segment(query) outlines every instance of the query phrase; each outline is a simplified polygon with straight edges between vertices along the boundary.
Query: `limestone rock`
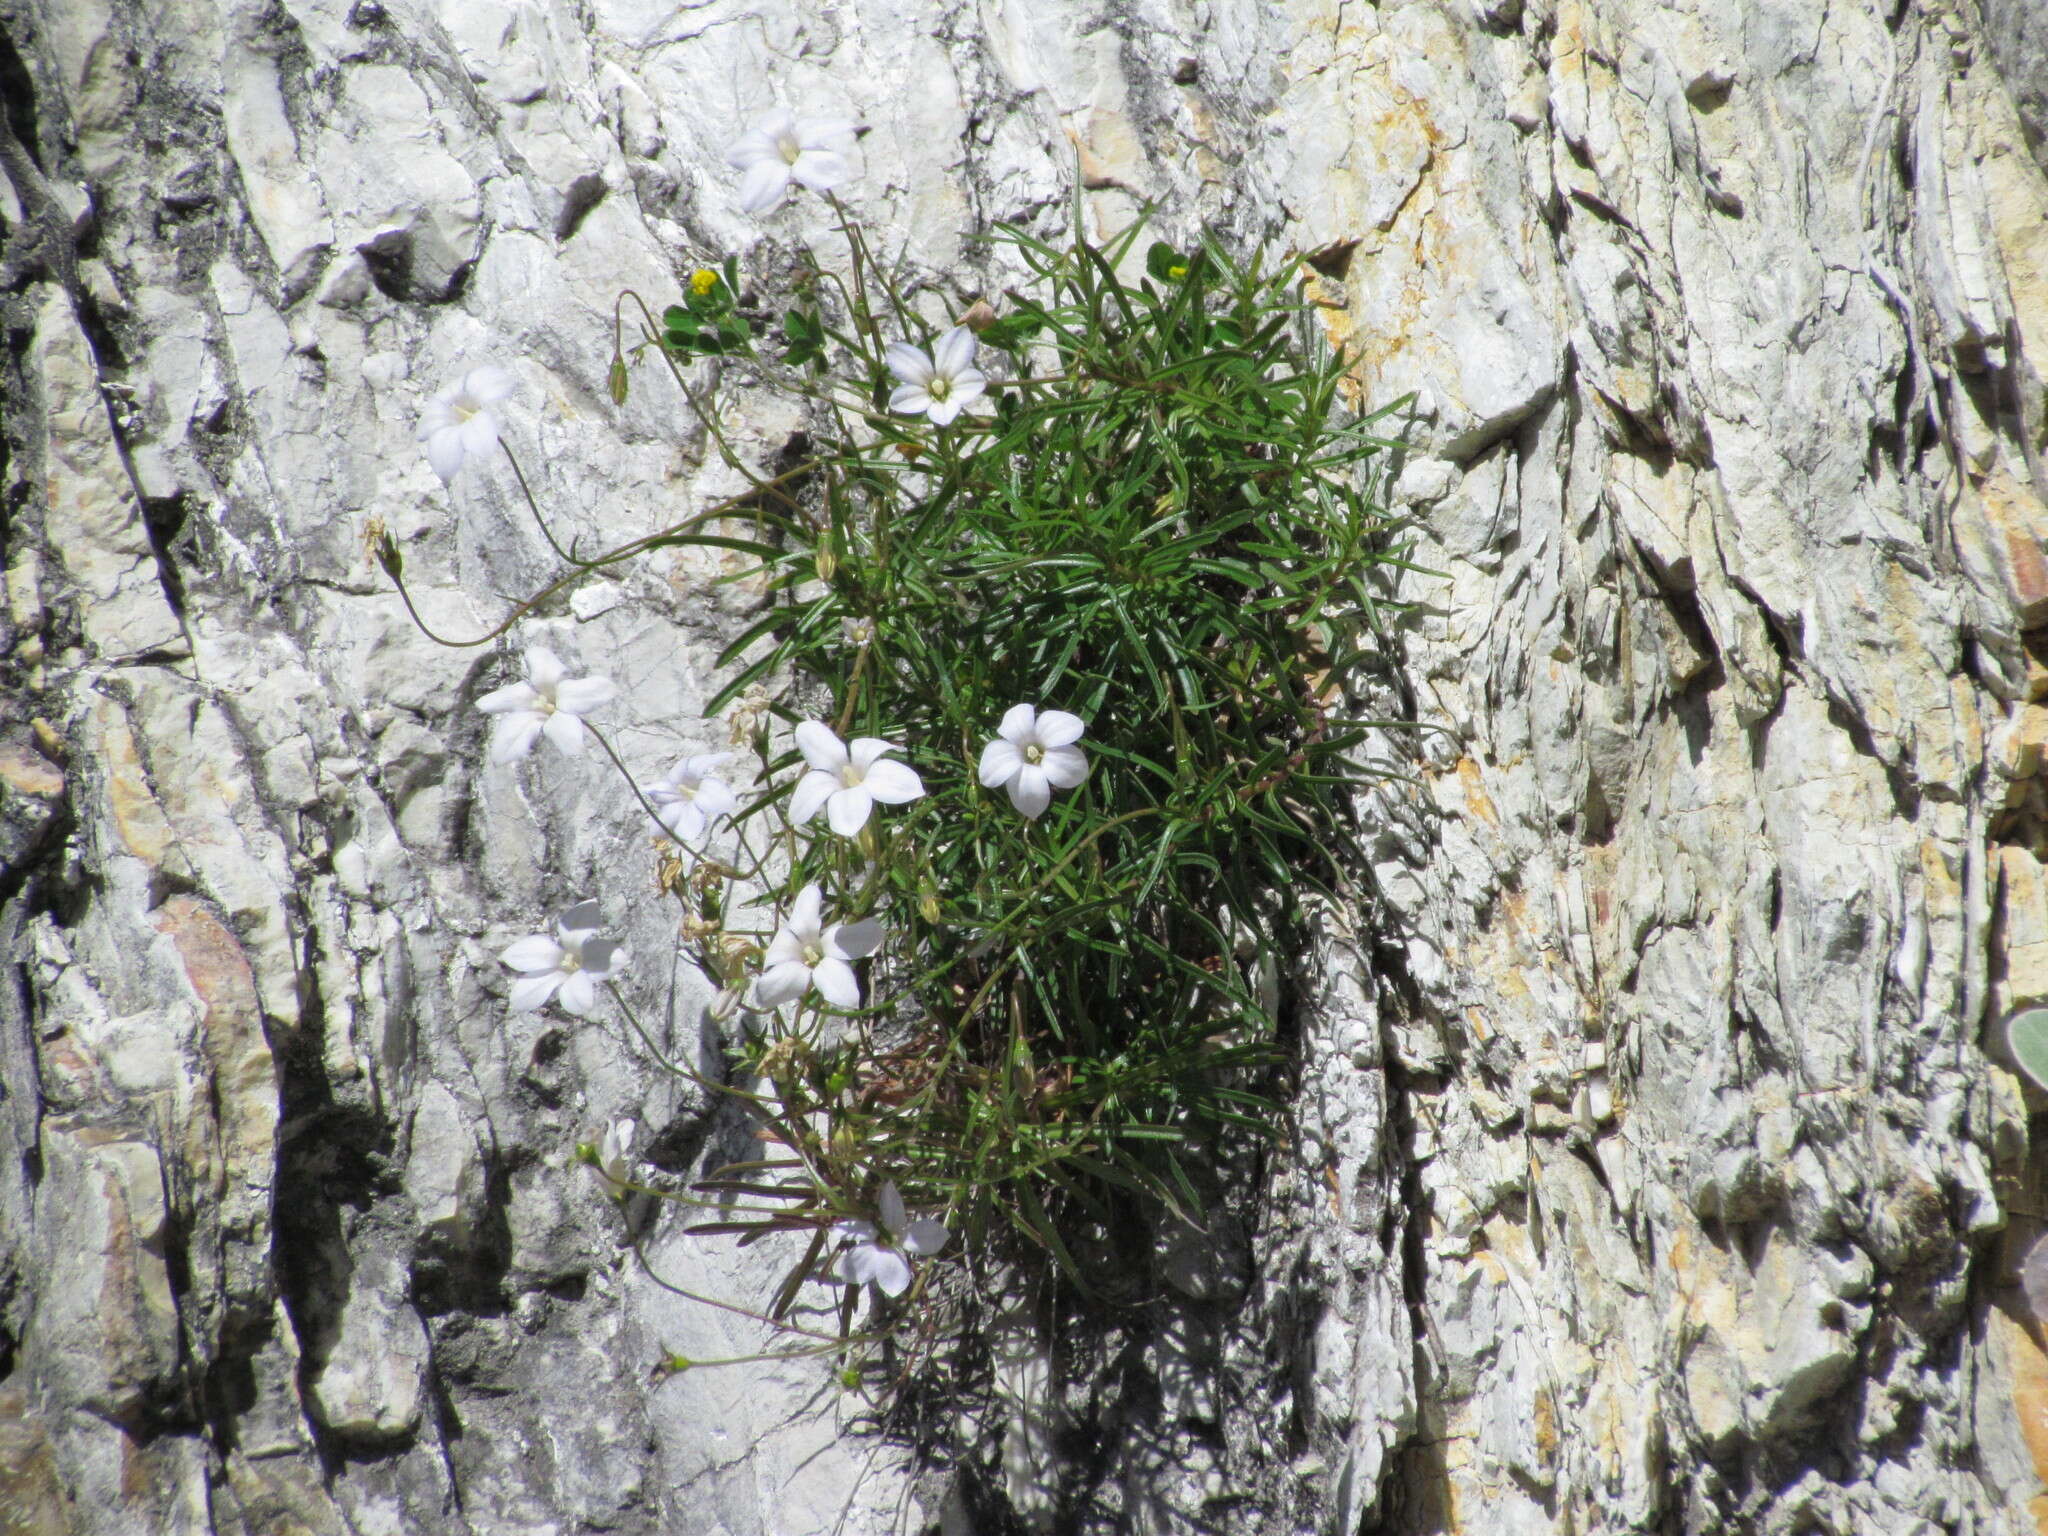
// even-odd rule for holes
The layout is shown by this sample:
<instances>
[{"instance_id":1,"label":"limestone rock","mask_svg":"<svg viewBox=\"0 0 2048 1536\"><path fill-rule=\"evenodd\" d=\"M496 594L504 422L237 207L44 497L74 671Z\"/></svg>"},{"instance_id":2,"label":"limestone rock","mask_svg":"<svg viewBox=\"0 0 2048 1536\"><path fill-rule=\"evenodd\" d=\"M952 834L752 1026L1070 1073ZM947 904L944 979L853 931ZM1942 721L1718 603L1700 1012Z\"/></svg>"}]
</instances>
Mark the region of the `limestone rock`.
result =
<instances>
[{"instance_id":1,"label":"limestone rock","mask_svg":"<svg viewBox=\"0 0 2048 1536\"><path fill-rule=\"evenodd\" d=\"M891 1L473 6L446 0L0 0L5 39L0 562L0 1506L34 1532L655 1531L1499 1532L2048 1530L2048 1376L2029 1213L2048 1201L2038 1093L1997 1057L2004 1012L2048 997L2048 187L2042 32L2033 0L1858 7L1538 0L926 7ZM613 300L628 285L659 309L691 268L738 253L771 309L801 254L834 249L830 214L808 200L762 221L739 212L724 146L776 102L863 120L852 204L935 318L1014 282L989 227L1062 228L1076 172L1088 228L1113 235L1151 203L1158 229L1303 253L1314 315L1404 444L1386 489L1414 525L1379 715L1411 719L1362 749L1394 777L1359 804L1373 857L1283 986L1298 1087L1284 1143L1213 1174L1228 1220L1106 1238L1090 1262L1131 1286L1114 1327L1017 1309L989 1388L923 1449L871 1437L819 1361L664 1375L660 1363L756 1352L759 1328L664 1288L761 1297L791 1256L691 1239L662 1213L618 1212L571 1163L574 1145L631 1116L681 1179L745 1136L661 1075L630 1036L507 1009L497 952L576 892L600 892L643 956L674 947L640 880L645 839L594 760L488 767L475 702L506 663L424 640L362 549L372 515L393 535L427 624L475 637L551 567L507 467L485 459L443 488L414 438L424 400L480 361L517 374L505 429L564 536L641 535L741 485L650 366L620 409L605 394ZM712 555L664 551L524 631L632 685L616 726L652 753L711 749L715 659L753 602ZM802 424L733 368L701 370L737 453L767 463ZM643 997L659 1039L697 1042L710 986L684 974Z\"/></svg>"}]
</instances>

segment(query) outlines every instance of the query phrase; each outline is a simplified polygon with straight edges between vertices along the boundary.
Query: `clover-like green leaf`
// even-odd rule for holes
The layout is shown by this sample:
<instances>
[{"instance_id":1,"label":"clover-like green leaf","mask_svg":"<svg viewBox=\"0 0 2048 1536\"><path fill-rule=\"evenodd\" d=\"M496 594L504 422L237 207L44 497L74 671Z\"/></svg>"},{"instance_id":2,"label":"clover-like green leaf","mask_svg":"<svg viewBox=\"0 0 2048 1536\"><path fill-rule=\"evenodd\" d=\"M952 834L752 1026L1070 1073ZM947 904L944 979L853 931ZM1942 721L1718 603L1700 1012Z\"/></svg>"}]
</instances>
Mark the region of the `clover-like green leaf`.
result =
<instances>
[{"instance_id":1,"label":"clover-like green leaf","mask_svg":"<svg viewBox=\"0 0 2048 1536\"><path fill-rule=\"evenodd\" d=\"M2015 1011L2006 1022L2006 1035L2008 1047L2013 1058L2037 1086L2048 1089L2048 1007L2035 1006Z\"/></svg>"}]
</instances>

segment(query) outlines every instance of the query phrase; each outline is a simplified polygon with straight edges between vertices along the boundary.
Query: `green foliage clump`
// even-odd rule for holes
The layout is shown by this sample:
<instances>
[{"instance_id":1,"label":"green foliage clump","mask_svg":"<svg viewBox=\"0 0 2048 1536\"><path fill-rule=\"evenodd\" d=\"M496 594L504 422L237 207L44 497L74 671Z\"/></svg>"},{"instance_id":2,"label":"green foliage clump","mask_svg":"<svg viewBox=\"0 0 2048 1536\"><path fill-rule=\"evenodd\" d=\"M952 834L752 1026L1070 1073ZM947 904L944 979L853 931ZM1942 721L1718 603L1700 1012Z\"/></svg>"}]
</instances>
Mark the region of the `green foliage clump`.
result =
<instances>
[{"instance_id":1,"label":"green foliage clump","mask_svg":"<svg viewBox=\"0 0 2048 1536\"><path fill-rule=\"evenodd\" d=\"M788 880L858 893L847 910L887 914L887 971L900 988L871 1018L781 1084L787 1127L820 1110L833 1128L804 1134L819 1166L852 1157L895 1178L913 1201L959 1212L971 1242L1004 1223L1072 1272L1060 1212L1107 1217L1122 1196L1200 1216L1181 1151L1228 1128L1270 1130L1280 1110L1253 1087L1275 1040L1272 980L1296 926L1299 896L1341 880L1362 723L1346 716L1346 683L1373 652L1373 568L1396 559L1374 476L1388 443L1344 406L1345 362L1310 335L1293 268L1235 262L1212 242L1184 254L1155 242L1137 281L1118 276L1136 235L1101 250L1078 235L1063 249L1006 231L1033 279L978 339L1008 361L990 413L937 429L887 412L891 380L867 289L880 288L889 331L923 342L925 328L868 270L837 329L812 305L791 313L784 329L813 366L830 343L864 372L864 398L826 392L804 496L758 512L776 545L746 577L766 580L774 605L723 658L743 663L712 709L759 681L797 674L821 690L841 734L898 741L930 794L857 842L820 838L798 853ZM1006 710L1022 701L1085 719L1091 775L1034 821L977 781L976 759Z\"/></svg>"}]
</instances>

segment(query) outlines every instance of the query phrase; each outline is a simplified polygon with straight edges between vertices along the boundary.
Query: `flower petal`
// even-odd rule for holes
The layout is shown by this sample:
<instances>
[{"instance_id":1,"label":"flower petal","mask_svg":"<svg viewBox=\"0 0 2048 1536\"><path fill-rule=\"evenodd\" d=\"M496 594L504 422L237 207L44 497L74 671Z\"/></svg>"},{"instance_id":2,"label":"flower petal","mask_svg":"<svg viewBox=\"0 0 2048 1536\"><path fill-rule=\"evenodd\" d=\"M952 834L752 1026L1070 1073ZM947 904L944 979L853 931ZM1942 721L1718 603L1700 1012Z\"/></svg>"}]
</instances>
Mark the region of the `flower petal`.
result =
<instances>
[{"instance_id":1,"label":"flower petal","mask_svg":"<svg viewBox=\"0 0 2048 1536\"><path fill-rule=\"evenodd\" d=\"M835 1277L844 1283L858 1285L877 1279L879 1261L887 1257L886 1251L872 1243L864 1243L848 1249L841 1253L834 1268Z\"/></svg>"},{"instance_id":2,"label":"flower petal","mask_svg":"<svg viewBox=\"0 0 2048 1536\"><path fill-rule=\"evenodd\" d=\"M460 432L465 455L480 455L486 453L498 443L499 430L495 418L487 412L479 410L473 414L455 430Z\"/></svg>"},{"instance_id":3,"label":"flower petal","mask_svg":"<svg viewBox=\"0 0 2048 1536\"><path fill-rule=\"evenodd\" d=\"M779 153L771 153L770 157L758 160L746 169L738 193L739 205L744 212L755 214L770 211L782 202L789 184L788 166L781 160Z\"/></svg>"},{"instance_id":4,"label":"flower petal","mask_svg":"<svg viewBox=\"0 0 2048 1536\"><path fill-rule=\"evenodd\" d=\"M998 726L998 734L1005 739L1021 747L1033 741L1036 716L1036 706L1026 703L1019 703L1006 712Z\"/></svg>"},{"instance_id":5,"label":"flower petal","mask_svg":"<svg viewBox=\"0 0 2048 1536\"><path fill-rule=\"evenodd\" d=\"M727 163L734 168L745 171L764 161L782 162L780 150L773 137L757 128L745 134L731 145L727 152Z\"/></svg>"},{"instance_id":6,"label":"flower petal","mask_svg":"<svg viewBox=\"0 0 2048 1536\"><path fill-rule=\"evenodd\" d=\"M541 975L521 977L514 981L510 990L510 1006L514 1012L532 1011L546 1003L564 980L560 971L550 971Z\"/></svg>"},{"instance_id":7,"label":"flower petal","mask_svg":"<svg viewBox=\"0 0 2048 1536\"><path fill-rule=\"evenodd\" d=\"M587 730L577 715L559 711L547 717L543 727L543 733L551 743L564 752L573 755L580 755Z\"/></svg>"},{"instance_id":8,"label":"flower petal","mask_svg":"<svg viewBox=\"0 0 2048 1536\"><path fill-rule=\"evenodd\" d=\"M949 392L945 398L933 401L927 413L929 421L939 426L949 425L961 411L964 402L956 395Z\"/></svg>"},{"instance_id":9,"label":"flower petal","mask_svg":"<svg viewBox=\"0 0 2048 1536\"><path fill-rule=\"evenodd\" d=\"M765 1009L773 1008L799 998L811 985L811 970L799 962L793 961L771 967L758 978L755 987L756 1005Z\"/></svg>"},{"instance_id":10,"label":"flower petal","mask_svg":"<svg viewBox=\"0 0 2048 1536\"><path fill-rule=\"evenodd\" d=\"M850 757L848 748L844 741L826 725L816 721L804 721L795 726L794 737L801 754L812 769L835 773L848 764Z\"/></svg>"},{"instance_id":11,"label":"flower petal","mask_svg":"<svg viewBox=\"0 0 2048 1536\"><path fill-rule=\"evenodd\" d=\"M859 774L865 775L878 759L898 749L893 743L877 738L861 737L852 741L850 745L850 762Z\"/></svg>"},{"instance_id":12,"label":"flower petal","mask_svg":"<svg viewBox=\"0 0 2048 1536\"><path fill-rule=\"evenodd\" d=\"M545 935L533 935L514 942L499 954L501 962L512 969L529 974L541 974L557 970L565 953L560 945Z\"/></svg>"},{"instance_id":13,"label":"flower petal","mask_svg":"<svg viewBox=\"0 0 2048 1536\"><path fill-rule=\"evenodd\" d=\"M808 823L833 795L843 787L835 773L822 770L812 770L800 781L791 797L789 812L791 823L799 826Z\"/></svg>"},{"instance_id":14,"label":"flower petal","mask_svg":"<svg viewBox=\"0 0 2048 1536\"><path fill-rule=\"evenodd\" d=\"M846 962L827 956L812 969L811 980L822 997L835 1006L845 1009L858 1009L861 1004L859 985L854 972Z\"/></svg>"},{"instance_id":15,"label":"flower petal","mask_svg":"<svg viewBox=\"0 0 2048 1536\"><path fill-rule=\"evenodd\" d=\"M1089 770L1086 756L1077 746L1061 746L1045 751L1041 766L1051 786L1063 789L1075 788L1086 779Z\"/></svg>"},{"instance_id":16,"label":"flower petal","mask_svg":"<svg viewBox=\"0 0 2048 1536\"><path fill-rule=\"evenodd\" d=\"M438 428L426 440L426 451L431 466L444 485L450 484L462 467L465 453L459 426L449 425Z\"/></svg>"},{"instance_id":17,"label":"flower petal","mask_svg":"<svg viewBox=\"0 0 2048 1536\"><path fill-rule=\"evenodd\" d=\"M920 776L906 765L890 760L877 761L868 771L861 787L878 802L891 805L902 804L924 796L925 792Z\"/></svg>"},{"instance_id":18,"label":"flower petal","mask_svg":"<svg viewBox=\"0 0 2048 1536\"><path fill-rule=\"evenodd\" d=\"M910 1285L912 1274L908 1261L900 1254L886 1249L875 1248L866 1250L874 1255L870 1263L870 1280L891 1298L902 1294Z\"/></svg>"},{"instance_id":19,"label":"flower petal","mask_svg":"<svg viewBox=\"0 0 2048 1536\"><path fill-rule=\"evenodd\" d=\"M579 974L587 975L594 980L608 980L623 969L627 957L625 945L621 941L601 938L588 938L581 947L582 970Z\"/></svg>"},{"instance_id":20,"label":"flower petal","mask_svg":"<svg viewBox=\"0 0 2048 1536\"><path fill-rule=\"evenodd\" d=\"M893 391L888 402L890 410L903 414L925 414L934 408L935 403L922 385L905 384Z\"/></svg>"},{"instance_id":21,"label":"flower petal","mask_svg":"<svg viewBox=\"0 0 2048 1536\"><path fill-rule=\"evenodd\" d=\"M618 693L615 685L607 679L596 677L562 681L556 686L555 697L557 709L576 715L586 714L612 701Z\"/></svg>"},{"instance_id":22,"label":"flower petal","mask_svg":"<svg viewBox=\"0 0 2048 1536\"><path fill-rule=\"evenodd\" d=\"M532 645L525 653L525 666L528 680L542 695L550 695L566 674L566 667L550 648Z\"/></svg>"},{"instance_id":23,"label":"flower petal","mask_svg":"<svg viewBox=\"0 0 2048 1536\"><path fill-rule=\"evenodd\" d=\"M476 708L487 713L502 713L510 711L532 709L540 700L540 696L532 686L524 682L519 682L500 687L480 697L476 702Z\"/></svg>"},{"instance_id":24,"label":"flower petal","mask_svg":"<svg viewBox=\"0 0 2048 1536\"><path fill-rule=\"evenodd\" d=\"M843 960L862 958L874 952L882 942L884 931L879 919L870 918L834 925L823 934L822 943L828 955Z\"/></svg>"},{"instance_id":25,"label":"flower petal","mask_svg":"<svg viewBox=\"0 0 2048 1536\"><path fill-rule=\"evenodd\" d=\"M800 116L795 119L792 130L800 146L806 150L843 150L861 126L857 120L839 117L819 116Z\"/></svg>"},{"instance_id":26,"label":"flower petal","mask_svg":"<svg viewBox=\"0 0 2048 1536\"><path fill-rule=\"evenodd\" d=\"M694 804L706 819L732 815L738 809L738 800L733 790L722 779L708 778L701 782Z\"/></svg>"},{"instance_id":27,"label":"flower petal","mask_svg":"<svg viewBox=\"0 0 2048 1536\"><path fill-rule=\"evenodd\" d=\"M588 1017L597 1005L598 997L595 977L585 971L576 971L563 980L558 1001L565 1010L580 1017Z\"/></svg>"},{"instance_id":28,"label":"flower petal","mask_svg":"<svg viewBox=\"0 0 2048 1536\"><path fill-rule=\"evenodd\" d=\"M998 739L990 742L984 747L979 763L979 782L986 787L998 787L1011 781L1025 763L1018 746L1008 740Z\"/></svg>"},{"instance_id":29,"label":"flower petal","mask_svg":"<svg viewBox=\"0 0 2048 1536\"><path fill-rule=\"evenodd\" d=\"M909 1223L900 1233L901 1244L908 1252L921 1256L928 1256L941 1250L950 1238L950 1230L936 1220L921 1219Z\"/></svg>"},{"instance_id":30,"label":"flower petal","mask_svg":"<svg viewBox=\"0 0 2048 1536\"><path fill-rule=\"evenodd\" d=\"M535 712L508 715L502 720L494 734L490 757L493 764L507 764L525 756L539 736L547 718Z\"/></svg>"},{"instance_id":31,"label":"flower petal","mask_svg":"<svg viewBox=\"0 0 2048 1536\"><path fill-rule=\"evenodd\" d=\"M815 937L822 932L822 893L819 884L810 883L800 890L791 907L786 927L799 938Z\"/></svg>"},{"instance_id":32,"label":"flower petal","mask_svg":"<svg viewBox=\"0 0 2048 1536\"><path fill-rule=\"evenodd\" d=\"M596 933L604 924L603 910L600 902L594 899L586 899L574 903L562 910L555 919L558 931L565 935L586 935Z\"/></svg>"},{"instance_id":33,"label":"flower petal","mask_svg":"<svg viewBox=\"0 0 2048 1536\"><path fill-rule=\"evenodd\" d=\"M1014 807L1028 818L1035 819L1047 809L1050 803L1050 791L1046 774L1042 767L1026 763L1022 766L1016 778L1007 788Z\"/></svg>"},{"instance_id":34,"label":"flower petal","mask_svg":"<svg viewBox=\"0 0 2048 1536\"><path fill-rule=\"evenodd\" d=\"M906 342L898 341L890 344L885 353L885 362L893 375L907 384L921 386L929 384L936 374L932 359L924 350Z\"/></svg>"},{"instance_id":35,"label":"flower petal","mask_svg":"<svg viewBox=\"0 0 2048 1536\"><path fill-rule=\"evenodd\" d=\"M883 1226L893 1234L900 1234L908 1224L907 1210L897 1187L893 1181L885 1181L879 1192L879 1212Z\"/></svg>"},{"instance_id":36,"label":"flower petal","mask_svg":"<svg viewBox=\"0 0 2048 1536\"><path fill-rule=\"evenodd\" d=\"M827 820L833 831L841 836L853 837L867 824L875 799L865 787L854 786L838 789L826 802Z\"/></svg>"},{"instance_id":37,"label":"flower petal","mask_svg":"<svg viewBox=\"0 0 2048 1536\"><path fill-rule=\"evenodd\" d=\"M770 968L789 963L803 964L804 941L786 927L779 928L771 939L763 955L764 966Z\"/></svg>"},{"instance_id":38,"label":"flower petal","mask_svg":"<svg viewBox=\"0 0 2048 1536\"><path fill-rule=\"evenodd\" d=\"M937 371L954 380L972 363L977 344L974 333L966 327L956 325L939 338L933 348L933 361Z\"/></svg>"},{"instance_id":39,"label":"flower petal","mask_svg":"<svg viewBox=\"0 0 2048 1536\"><path fill-rule=\"evenodd\" d=\"M955 382L949 398L956 415L966 411L983 399L986 394L986 379L976 371L970 370Z\"/></svg>"},{"instance_id":40,"label":"flower petal","mask_svg":"<svg viewBox=\"0 0 2048 1536\"><path fill-rule=\"evenodd\" d=\"M470 370L462 380L462 391L481 405L489 405L509 397L518 387L517 377L504 368L491 364L484 364Z\"/></svg>"},{"instance_id":41,"label":"flower petal","mask_svg":"<svg viewBox=\"0 0 2048 1536\"><path fill-rule=\"evenodd\" d=\"M696 802L679 800L659 810L659 820L678 841L688 843L697 841L706 830L706 819L700 806Z\"/></svg>"},{"instance_id":42,"label":"flower petal","mask_svg":"<svg viewBox=\"0 0 2048 1536\"><path fill-rule=\"evenodd\" d=\"M1065 711L1047 709L1037 716L1037 733L1041 744L1048 748L1066 747L1079 740L1085 732L1085 723L1077 716Z\"/></svg>"},{"instance_id":43,"label":"flower petal","mask_svg":"<svg viewBox=\"0 0 2048 1536\"><path fill-rule=\"evenodd\" d=\"M841 152L825 149L805 149L790 167L791 178L814 191L822 193L830 191L850 180L853 173L850 161Z\"/></svg>"}]
</instances>

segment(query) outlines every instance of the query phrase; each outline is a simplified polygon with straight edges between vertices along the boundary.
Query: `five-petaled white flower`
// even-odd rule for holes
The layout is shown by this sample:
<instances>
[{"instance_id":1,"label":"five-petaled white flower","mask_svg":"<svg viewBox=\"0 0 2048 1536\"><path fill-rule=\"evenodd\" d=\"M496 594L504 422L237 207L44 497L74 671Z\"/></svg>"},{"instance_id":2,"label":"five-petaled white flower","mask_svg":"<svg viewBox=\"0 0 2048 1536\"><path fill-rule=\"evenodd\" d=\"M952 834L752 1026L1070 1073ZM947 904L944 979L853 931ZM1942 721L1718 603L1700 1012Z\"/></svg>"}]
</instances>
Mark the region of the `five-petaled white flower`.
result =
<instances>
[{"instance_id":1,"label":"five-petaled white flower","mask_svg":"<svg viewBox=\"0 0 2048 1536\"><path fill-rule=\"evenodd\" d=\"M931 353L905 342L893 342L886 351L887 367L903 383L890 395L889 409L908 414L926 414L935 425L944 426L986 393L986 376L971 366L977 345L974 334L965 327L955 326L938 339Z\"/></svg>"},{"instance_id":2,"label":"five-petaled white flower","mask_svg":"<svg viewBox=\"0 0 2048 1536\"><path fill-rule=\"evenodd\" d=\"M564 910L555 921L556 938L538 934L519 940L501 953L502 962L522 974L512 984L510 1002L514 1011L532 1011L555 997L566 1011L587 1018L598 1001L597 983L614 977L627 960L621 943L595 936L603 920L598 902L586 899Z\"/></svg>"},{"instance_id":3,"label":"five-petaled white flower","mask_svg":"<svg viewBox=\"0 0 2048 1536\"><path fill-rule=\"evenodd\" d=\"M748 213L764 213L780 204L792 180L821 194L844 184L853 174L846 154L860 125L848 119L796 115L779 107L757 121L753 129L729 147L727 162L744 173L739 194L740 207Z\"/></svg>"},{"instance_id":4,"label":"five-petaled white flower","mask_svg":"<svg viewBox=\"0 0 2048 1536\"><path fill-rule=\"evenodd\" d=\"M925 795L921 777L908 766L882 757L897 747L877 738L857 738L849 745L824 724L809 720L795 726L795 741L810 768L791 795L790 816L794 825L806 824L823 807L832 830L842 836L855 836L866 823L874 803L903 804Z\"/></svg>"},{"instance_id":5,"label":"five-petaled white flower","mask_svg":"<svg viewBox=\"0 0 2048 1536\"><path fill-rule=\"evenodd\" d=\"M494 736L490 760L503 765L524 756L542 733L563 752L580 753L586 733L581 717L611 701L617 691L612 683L602 678L564 679L565 665L548 649L534 645L525 652L527 680L496 689L477 700L479 710L504 716Z\"/></svg>"},{"instance_id":6,"label":"five-petaled white flower","mask_svg":"<svg viewBox=\"0 0 2048 1536\"><path fill-rule=\"evenodd\" d=\"M679 841L693 843L703 836L715 818L732 815L739 806L733 790L713 772L734 755L728 751L688 757L656 782L643 787L643 792L657 811L660 820Z\"/></svg>"},{"instance_id":7,"label":"five-petaled white flower","mask_svg":"<svg viewBox=\"0 0 2048 1536\"><path fill-rule=\"evenodd\" d=\"M417 437L425 443L430 463L444 485L451 483L468 455L488 452L498 441L498 423L486 408L508 397L518 385L512 374L492 364L471 369L459 383L434 394L423 411Z\"/></svg>"},{"instance_id":8,"label":"five-petaled white flower","mask_svg":"<svg viewBox=\"0 0 2048 1536\"><path fill-rule=\"evenodd\" d=\"M797 897L786 920L772 938L763 956L764 970L755 985L756 1005L766 1010L796 999L813 985L828 1002L849 1010L860 1006L859 986L850 962L871 954L882 942L882 925L875 919L825 925L822 920L820 887L814 883L806 886Z\"/></svg>"},{"instance_id":9,"label":"five-petaled white flower","mask_svg":"<svg viewBox=\"0 0 2048 1536\"><path fill-rule=\"evenodd\" d=\"M922 1257L937 1253L952 1235L942 1223L928 1219L911 1220L894 1182L885 1182L879 1195L881 1226L861 1219L838 1222L836 1229L843 1238L855 1239L855 1245L842 1251L833 1270L835 1280L854 1285L872 1282L893 1299L908 1288L913 1274L905 1253Z\"/></svg>"},{"instance_id":10,"label":"five-petaled white flower","mask_svg":"<svg viewBox=\"0 0 2048 1536\"><path fill-rule=\"evenodd\" d=\"M626 1117L607 1126L597 1150L597 1162L587 1165L604 1186L606 1194L613 1199L621 1199L628 1192L625 1186L630 1180L633 1165L630 1153L636 1127L632 1119Z\"/></svg>"},{"instance_id":11,"label":"five-petaled white flower","mask_svg":"<svg viewBox=\"0 0 2048 1536\"><path fill-rule=\"evenodd\" d=\"M1075 744L1084 733L1084 722L1073 714L1056 710L1038 712L1032 704L1017 704L1005 714L998 728L998 738L986 744L978 764L981 785L991 788L1006 786L1014 807L1033 820L1049 807L1052 788L1067 789L1080 785L1089 771L1086 756Z\"/></svg>"}]
</instances>

